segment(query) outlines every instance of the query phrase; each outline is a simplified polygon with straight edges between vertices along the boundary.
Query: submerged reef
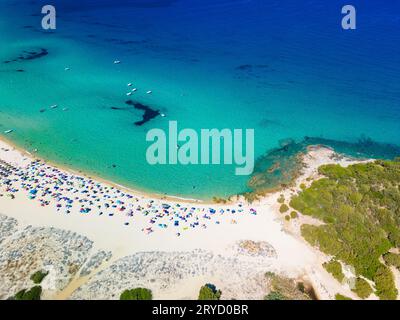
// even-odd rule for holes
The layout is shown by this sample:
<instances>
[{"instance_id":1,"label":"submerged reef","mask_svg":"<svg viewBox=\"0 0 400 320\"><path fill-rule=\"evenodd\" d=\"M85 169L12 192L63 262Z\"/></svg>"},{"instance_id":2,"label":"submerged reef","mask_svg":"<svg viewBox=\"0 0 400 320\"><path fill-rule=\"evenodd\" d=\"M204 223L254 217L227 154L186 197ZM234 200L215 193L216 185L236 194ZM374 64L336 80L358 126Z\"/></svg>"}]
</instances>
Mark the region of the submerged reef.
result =
<instances>
[{"instance_id":1,"label":"submerged reef","mask_svg":"<svg viewBox=\"0 0 400 320\"><path fill-rule=\"evenodd\" d=\"M297 142L292 139L282 140L277 148L271 150L256 160L254 171L247 184L248 192L244 194L249 200L253 199L268 192L288 186L296 179L302 167L301 154L306 153L309 146L316 145L326 146L333 149L337 152L351 158L367 159L368 158L392 160L400 155L400 146L389 144L380 143L375 141L368 137L362 136L355 142L350 142L314 137L306 137L302 141Z\"/></svg>"},{"instance_id":2,"label":"submerged reef","mask_svg":"<svg viewBox=\"0 0 400 320\"><path fill-rule=\"evenodd\" d=\"M153 109L150 107L141 103L130 100L128 100L124 103L130 107L120 107L116 106L110 107L111 110L120 111L132 111L132 107L137 110L144 111L142 118L143 119L134 123L137 126L141 126L155 118L161 115L160 111L158 110Z\"/></svg>"},{"instance_id":3,"label":"submerged reef","mask_svg":"<svg viewBox=\"0 0 400 320\"><path fill-rule=\"evenodd\" d=\"M40 48L39 50L34 50L30 51L24 50L18 57L8 60L4 61L5 64L8 64L13 62L26 61L38 59L48 55L49 54L48 50L44 48Z\"/></svg>"},{"instance_id":4,"label":"submerged reef","mask_svg":"<svg viewBox=\"0 0 400 320\"><path fill-rule=\"evenodd\" d=\"M136 127L137 126L141 126L160 115L160 114L159 110L155 110L151 108L150 107L137 102L133 102L132 100L129 100L125 102L127 105L134 106L135 109L144 111L144 113L142 119L142 120L135 122Z\"/></svg>"}]
</instances>

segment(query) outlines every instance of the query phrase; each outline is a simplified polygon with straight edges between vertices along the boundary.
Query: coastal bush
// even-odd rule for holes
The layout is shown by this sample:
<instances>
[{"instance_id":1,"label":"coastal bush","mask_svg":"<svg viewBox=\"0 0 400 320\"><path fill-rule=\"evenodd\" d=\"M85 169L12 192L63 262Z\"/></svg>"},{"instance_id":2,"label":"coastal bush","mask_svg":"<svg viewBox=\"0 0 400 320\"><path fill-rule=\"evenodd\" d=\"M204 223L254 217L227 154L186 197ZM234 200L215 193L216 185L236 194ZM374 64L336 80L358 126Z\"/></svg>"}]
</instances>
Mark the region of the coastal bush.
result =
<instances>
[{"instance_id":1,"label":"coastal bush","mask_svg":"<svg viewBox=\"0 0 400 320\"><path fill-rule=\"evenodd\" d=\"M42 287L40 286L36 286L27 291L26 289L20 291L14 296L14 300L40 300L42 291Z\"/></svg>"},{"instance_id":2,"label":"coastal bush","mask_svg":"<svg viewBox=\"0 0 400 320\"><path fill-rule=\"evenodd\" d=\"M144 288L134 288L136 289L129 290L125 290L120 296L120 300L152 300L152 294L151 290Z\"/></svg>"},{"instance_id":3,"label":"coastal bush","mask_svg":"<svg viewBox=\"0 0 400 320\"><path fill-rule=\"evenodd\" d=\"M286 297L284 296L279 292L271 292L266 296L265 296L264 300L273 300L271 301L280 300L286 300Z\"/></svg>"},{"instance_id":4,"label":"coastal bush","mask_svg":"<svg viewBox=\"0 0 400 320\"><path fill-rule=\"evenodd\" d=\"M285 204L282 204L280 207L279 211L281 212L279 213L287 213L285 212L289 211L289 207Z\"/></svg>"},{"instance_id":5,"label":"coastal bush","mask_svg":"<svg viewBox=\"0 0 400 320\"><path fill-rule=\"evenodd\" d=\"M368 298L373 292L372 288L366 280L361 278L357 278L355 282L355 287L351 290L354 292L361 298L364 299Z\"/></svg>"},{"instance_id":6,"label":"coastal bush","mask_svg":"<svg viewBox=\"0 0 400 320\"><path fill-rule=\"evenodd\" d=\"M221 294L222 294L220 290L217 290L215 286L211 284L206 284L205 286L201 287L199 294L198 300L220 300Z\"/></svg>"},{"instance_id":7,"label":"coastal bush","mask_svg":"<svg viewBox=\"0 0 400 320\"><path fill-rule=\"evenodd\" d=\"M397 298L398 292L395 285L394 277L392 273L389 268L383 265L381 265L378 269L375 275L374 280L376 288L376 295L382 300L396 300Z\"/></svg>"},{"instance_id":8,"label":"coastal bush","mask_svg":"<svg viewBox=\"0 0 400 320\"><path fill-rule=\"evenodd\" d=\"M284 204L285 200L285 199L284 195L280 195L280 196L277 201L279 202L277 203Z\"/></svg>"},{"instance_id":9,"label":"coastal bush","mask_svg":"<svg viewBox=\"0 0 400 320\"><path fill-rule=\"evenodd\" d=\"M290 221L291 219L292 218L288 215L286 215L285 218L286 221Z\"/></svg>"},{"instance_id":10,"label":"coastal bush","mask_svg":"<svg viewBox=\"0 0 400 320\"><path fill-rule=\"evenodd\" d=\"M335 260L331 260L331 261L324 263L323 266L327 271L328 272L333 275L334 278L341 282L343 281L345 277L342 270L342 266L339 262Z\"/></svg>"},{"instance_id":11,"label":"coastal bush","mask_svg":"<svg viewBox=\"0 0 400 320\"><path fill-rule=\"evenodd\" d=\"M291 219L295 219L298 218L298 213L296 211L292 211L290 215Z\"/></svg>"},{"instance_id":12,"label":"coastal bush","mask_svg":"<svg viewBox=\"0 0 400 320\"><path fill-rule=\"evenodd\" d=\"M335 296L335 300L353 300L350 298L340 294L336 294Z\"/></svg>"},{"instance_id":13,"label":"coastal bush","mask_svg":"<svg viewBox=\"0 0 400 320\"><path fill-rule=\"evenodd\" d=\"M38 271L33 274L32 274L30 278L33 282L35 284L40 284L43 280L48 274L48 272Z\"/></svg>"},{"instance_id":14,"label":"coastal bush","mask_svg":"<svg viewBox=\"0 0 400 320\"><path fill-rule=\"evenodd\" d=\"M390 265L394 264L395 257L386 253L393 248L400 247L400 163L393 161L377 161L373 162L352 165L345 168L338 165L327 165L319 167L319 173L326 177L313 182L311 186L292 198L289 205L298 212L319 219L325 223L319 226L315 225L303 225L301 229L302 235L308 242L334 258L354 267L357 274L375 282L376 292L381 299L390 299L396 296L397 292L390 269L381 264L380 259L384 254Z\"/></svg>"},{"instance_id":15,"label":"coastal bush","mask_svg":"<svg viewBox=\"0 0 400 320\"><path fill-rule=\"evenodd\" d=\"M265 274L266 279L268 283L270 291L264 298L266 300L310 300L311 298L310 294L307 291L304 282L298 282L293 279L282 276L270 272Z\"/></svg>"},{"instance_id":16,"label":"coastal bush","mask_svg":"<svg viewBox=\"0 0 400 320\"><path fill-rule=\"evenodd\" d=\"M388 253L384 255L383 254L383 258L386 264L390 266L393 266L400 270L400 254Z\"/></svg>"}]
</instances>

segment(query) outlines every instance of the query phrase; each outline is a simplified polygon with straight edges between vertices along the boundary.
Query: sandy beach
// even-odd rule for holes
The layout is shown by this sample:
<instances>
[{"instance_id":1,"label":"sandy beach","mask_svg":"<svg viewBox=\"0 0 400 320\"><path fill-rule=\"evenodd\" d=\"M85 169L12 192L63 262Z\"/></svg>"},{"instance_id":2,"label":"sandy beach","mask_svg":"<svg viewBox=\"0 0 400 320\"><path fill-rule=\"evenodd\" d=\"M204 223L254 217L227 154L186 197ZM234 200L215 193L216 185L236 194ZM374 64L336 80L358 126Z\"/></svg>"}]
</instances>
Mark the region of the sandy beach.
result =
<instances>
[{"instance_id":1,"label":"sandy beach","mask_svg":"<svg viewBox=\"0 0 400 320\"><path fill-rule=\"evenodd\" d=\"M29 275L41 268L51 271L43 284L45 299L118 299L121 292L128 288L143 286L152 290L155 299L196 299L200 287L206 283L214 283L223 293L222 299L263 299L269 290L263 277L266 272L273 272L284 276L309 282L320 299L333 299L337 292L356 298L346 285L341 285L323 269L322 263L330 259L307 244L300 235L300 225L305 222L310 223L310 218L304 217L287 222L279 211L278 197L282 194L288 199L300 190L299 185L319 177L317 170L320 165L329 163L352 164L351 160L337 156L332 150L321 147L314 147L303 157L304 167L293 188L270 194L255 203L250 204L241 198L230 204L195 203L191 200L167 198L163 199L114 186L105 182L81 176L64 168L60 169L19 150L6 142L0 140L0 272L2 279L0 287L0 298L5 299L18 290L23 289L29 281Z\"/></svg>"}]
</instances>

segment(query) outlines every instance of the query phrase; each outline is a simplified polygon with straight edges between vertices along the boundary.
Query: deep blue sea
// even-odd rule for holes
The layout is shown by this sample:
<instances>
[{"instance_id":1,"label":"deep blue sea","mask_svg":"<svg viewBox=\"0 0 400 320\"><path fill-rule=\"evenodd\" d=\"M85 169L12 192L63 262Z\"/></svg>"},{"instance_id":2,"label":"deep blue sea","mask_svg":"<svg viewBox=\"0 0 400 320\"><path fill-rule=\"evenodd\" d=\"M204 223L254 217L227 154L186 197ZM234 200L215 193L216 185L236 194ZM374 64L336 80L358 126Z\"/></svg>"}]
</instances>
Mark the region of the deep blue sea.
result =
<instances>
[{"instance_id":1,"label":"deep blue sea","mask_svg":"<svg viewBox=\"0 0 400 320\"><path fill-rule=\"evenodd\" d=\"M341 26L342 8L349 1L327 0L94 0L69 1L65 0L40 1L2 0L0 6L0 134L30 151L37 149L38 156L141 190L180 196L205 199L248 191L250 177L234 175L234 166L216 165L210 166L180 165L150 166L146 161L146 133L153 128L168 128L168 121L176 120L181 128L232 128L253 128L255 132L256 173L260 173L277 161L283 162L309 143L323 143L352 155L391 158L400 155L400 27L400 0L351 0L357 11L357 30L343 30ZM57 29L52 32L41 29L41 6L50 3L57 9ZM166 117L157 117L140 126L134 124L141 120L143 112L125 105L128 99L164 113ZM276 183L284 173L283 169L271 177L270 184ZM131 83L139 90L129 97L127 83ZM5 130L15 130L6 136Z\"/></svg>"}]
</instances>

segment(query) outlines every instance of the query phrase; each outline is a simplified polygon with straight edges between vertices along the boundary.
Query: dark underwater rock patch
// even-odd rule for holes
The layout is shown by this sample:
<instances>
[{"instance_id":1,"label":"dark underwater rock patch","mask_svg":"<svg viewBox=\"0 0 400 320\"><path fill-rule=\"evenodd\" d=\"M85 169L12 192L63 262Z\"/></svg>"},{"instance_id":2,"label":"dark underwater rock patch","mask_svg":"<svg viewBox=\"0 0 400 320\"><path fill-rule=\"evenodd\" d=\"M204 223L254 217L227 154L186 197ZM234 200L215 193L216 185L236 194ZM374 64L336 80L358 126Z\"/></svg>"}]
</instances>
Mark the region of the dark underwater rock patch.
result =
<instances>
[{"instance_id":1,"label":"dark underwater rock patch","mask_svg":"<svg viewBox=\"0 0 400 320\"><path fill-rule=\"evenodd\" d=\"M125 101L127 105L134 106L135 109L139 110L144 111L143 117L141 121L134 122L136 126L141 126L160 115L160 114L159 110L155 110L151 108L150 107L137 102L133 102L132 100Z\"/></svg>"},{"instance_id":2,"label":"dark underwater rock patch","mask_svg":"<svg viewBox=\"0 0 400 320\"><path fill-rule=\"evenodd\" d=\"M39 50L31 51L24 50L18 57L13 59L4 61L3 63L8 64L13 62L26 61L35 60L46 56L49 54L48 50L44 48L40 48Z\"/></svg>"},{"instance_id":3,"label":"dark underwater rock patch","mask_svg":"<svg viewBox=\"0 0 400 320\"><path fill-rule=\"evenodd\" d=\"M255 65L249 64L244 64L242 65L238 65L240 66L236 67L236 70L245 71L252 71L257 69L261 70L262 69L268 69L270 68L269 65L265 64L259 64Z\"/></svg>"},{"instance_id":4,"label":"dark underwater rock patch","mask_svg":"<svg viewBox=\"0 0 400 320\"><path fill-rule=\"evenodd\" d=\"M118 107L114 106L110 107L111 110L118 111L132 111L132 107L134 107L134 109L139 110L144 112L141 120L134 123L137 126L141 126L150 121L158 116L162 115L161 114L159 110L152 109L151 107L145 105L138 102L135 102L131 100L129 100L124 103L130 107Z\"/></svg>"}]
</instances>

